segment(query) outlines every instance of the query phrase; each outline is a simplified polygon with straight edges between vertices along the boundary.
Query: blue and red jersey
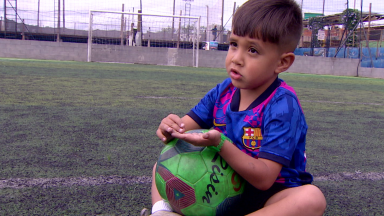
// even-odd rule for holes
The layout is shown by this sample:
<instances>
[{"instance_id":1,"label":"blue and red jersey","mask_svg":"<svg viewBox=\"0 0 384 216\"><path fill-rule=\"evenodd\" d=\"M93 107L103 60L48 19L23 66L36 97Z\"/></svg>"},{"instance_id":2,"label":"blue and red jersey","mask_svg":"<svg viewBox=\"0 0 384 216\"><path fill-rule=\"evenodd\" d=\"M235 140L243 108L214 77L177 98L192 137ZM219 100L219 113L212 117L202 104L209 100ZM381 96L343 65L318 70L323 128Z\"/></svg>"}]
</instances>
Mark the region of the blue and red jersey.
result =
<instances>
[{"instance_id":1,"label":"blue and red jersey","mask_svg":"<svg viewBox=\"0 0 384 216\"><path fill-rule=\"evenodd\" d=\"M221 132L233 141L233 142L241 151L250 156L256 158L262 158L277 162L284 165L275 183L281 183L289 187L293 187L311 183L313 179L312 175L305 171L306 163L305 147L306 141L307 126L303 112L295 92L293 88L289 86L282 80L277 78L271 86L261 95L244 111L239 111L240 97L240 90L234 86L229 78L228 78L209 91L193 109L187 114L198 123L201 127L206 129L213 128Z\"/></svg>"}]
</instances>

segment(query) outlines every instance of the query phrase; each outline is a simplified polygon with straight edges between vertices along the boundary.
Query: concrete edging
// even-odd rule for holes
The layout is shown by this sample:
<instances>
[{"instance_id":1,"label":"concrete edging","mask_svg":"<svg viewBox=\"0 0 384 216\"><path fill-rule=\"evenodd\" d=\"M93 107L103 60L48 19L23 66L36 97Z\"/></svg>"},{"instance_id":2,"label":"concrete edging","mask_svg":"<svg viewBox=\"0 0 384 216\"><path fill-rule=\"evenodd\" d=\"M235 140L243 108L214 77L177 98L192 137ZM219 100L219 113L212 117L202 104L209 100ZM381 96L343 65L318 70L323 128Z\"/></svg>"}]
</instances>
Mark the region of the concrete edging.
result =
<instances>
[{"instance_id":1,"label":"concrete edging","mask_svg":"<svg viewBox=\"0 0 384 216\"><path fill-rule=\"evenodd\" d=\"M112 45L95 45L92 50L100 50L92 56L92 61L107 62L117 62L176 66L194 66L191 57L193 55L192 50L184 49L167 48L139 47ZM0 57L7 58L15 58L53 60L72 61L87 61L87 44L67 43L24 40L0 39ZM359 66L360 61L357 59L316 57L312 56L296 56L295 63L286 71L290 73L297 73L312 74L361 77L378 78L384 79L384 68L367 68ZM199 50L199 67L218 68L225 68L226 51L211 51Z\"/></svg>"}]
</instances>

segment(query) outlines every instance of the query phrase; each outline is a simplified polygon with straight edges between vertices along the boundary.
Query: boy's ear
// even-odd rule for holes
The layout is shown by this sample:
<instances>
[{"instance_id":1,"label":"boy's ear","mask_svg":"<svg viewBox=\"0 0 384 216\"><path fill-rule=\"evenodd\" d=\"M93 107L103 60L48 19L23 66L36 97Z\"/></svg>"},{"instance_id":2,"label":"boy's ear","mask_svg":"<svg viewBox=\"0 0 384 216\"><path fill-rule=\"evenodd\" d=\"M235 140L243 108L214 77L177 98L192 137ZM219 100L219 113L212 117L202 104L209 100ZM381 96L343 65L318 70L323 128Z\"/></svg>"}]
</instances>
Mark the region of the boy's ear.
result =
<instances>
[{"instance_id":1,"label":"boy's ear","mask_svg":"<svg viewBox=\"0 0 384 216\"><path fill-rule=\"evenodd\" d=\"M289 53L285 53L281 55L280 61L278 65L278 66L275 71L276 73L280 73L286 71L293 63L295 59L295 57L294 53L290 52Z\"/></svg>"}]
</instances>

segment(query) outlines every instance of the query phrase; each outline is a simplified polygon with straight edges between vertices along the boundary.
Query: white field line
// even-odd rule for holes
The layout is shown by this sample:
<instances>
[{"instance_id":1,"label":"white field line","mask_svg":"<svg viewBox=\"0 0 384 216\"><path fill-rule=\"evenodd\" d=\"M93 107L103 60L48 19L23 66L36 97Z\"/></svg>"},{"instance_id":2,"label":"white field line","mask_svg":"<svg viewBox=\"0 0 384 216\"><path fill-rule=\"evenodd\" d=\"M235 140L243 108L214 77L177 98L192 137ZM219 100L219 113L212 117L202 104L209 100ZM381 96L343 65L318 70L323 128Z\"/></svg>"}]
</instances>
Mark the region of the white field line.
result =
<instances>
[{"instance_id":1,"label":"white field line","mask_svg":"<svg viewBox=\"0 0 384 216\"><path fill-rule=\"evenodd\" d=\"M323 103L340 104L346 104L363 105L371 105L380 106L384 106L384 104L376 103L369 103L353 102L344 102L328 101L320 101L304 100L300 100L301 102L316 103Z\"/></svg>"},{"instance_id":2,"label":"white field line","mask_svg":"<svg viewBox=\"0 0 384 216\"><path fill-rule=\"evenodd\" d=\"M89 186L93 186L113 184L125 185L126 184L130 185L142 183L151 183L153 177L145 176L129 176L125 177L117 176L101 176L97 177L79 177L57 178L15 178L0 180L0 189L5 188L9 188L18 189L23 188L36 187L47 188L52 187Z\"/></svg>"},{"instance_id":3,"label":"white field line","mask_svg":"<svg viewBox=\"0 0 384 216\"><path fill-rule=\"evenodd\" d=\"M200 99L202 98L198 98L182 97L176 97L162 96L164 97L160 96L138 96L137 98L153 99L184 99L182 100L191 99Z\"/></svg>"},{"instance_id":4,"label":"white field line","mask_svg":"<svg viewBox=\"0 0 384 216\"><path fill-rule=\"evenodd\" d=\"M150 184L152 181L152 177L148 176L136 176L138 177L130 176L125 177L117 176L101 176L99 177L79 177L57 178L16 178L6 179L0 180L0 189L7 188L18 189L36 187L44 188L59 187L84 186L93 186L113 184L116 185L123 185L146 184ZM364 173L357 171L353 173L347 172L332 174L321 176L315 176L314 181L334 181L357 180L371 180L375 181L380 180L384 180L384 172L370 172Z\"/></svg>"},{"instance_id":5,"label":"white field line","mask_svg":"<svg viewBox=\"0 0 384 216\"><path fill-rule=\"evenodd\" d=\"M354 180L374 180L372 181L383 180L384 178L384 172L368 172L364 173L359 171L355 171L354 173L346 172L331 174L326 175L322 176L316 176L314 177L314 181L335 181Z\"/></svg>"},{"instance_id":6,"label":"white field line","mask_svg":"<svg viewBox=\"0 0 384 216\"><path fill-rule=\"evenodd\" d=\"M328 101L322 101L304 100L300 100L301 102L316 103L322 103L339 104L347 104L352 105L350 104L359 105L371 105L380 106L384 106L384 104L378 103L370 103L352 102L346 102ZM191 99L200 99L202 98L197 98L181 97L177 97L159 96L140 96L137 98L155 99L184 99L182 100Z\"/></svg>"}]
</instances>

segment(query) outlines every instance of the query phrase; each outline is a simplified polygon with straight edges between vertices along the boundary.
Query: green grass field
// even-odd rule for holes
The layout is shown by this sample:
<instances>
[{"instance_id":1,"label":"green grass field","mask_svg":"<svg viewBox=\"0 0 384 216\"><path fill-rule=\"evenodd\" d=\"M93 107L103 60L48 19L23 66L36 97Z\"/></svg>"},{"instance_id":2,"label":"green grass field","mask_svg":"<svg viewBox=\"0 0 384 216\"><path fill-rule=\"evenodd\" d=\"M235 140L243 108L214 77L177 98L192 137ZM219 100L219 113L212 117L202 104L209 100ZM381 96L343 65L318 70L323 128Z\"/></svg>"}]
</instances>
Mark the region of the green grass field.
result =
<instances>
[{"instance_id":1,"label":"green grass field","mask_svg":"<svg viewBox=\"0 0 384 216\"><path fill-rule=\"evenodd\" d=\"M369 47L383 47L384 43L383 41L369 41ZM366 41L363 41L362 43L364 48L365 46L366 48Z\"/></svg>"},{"instance_id":2,"label":"green grass field","mask_svg":"<svg viewBox=\"0 0 384 216\"><path fill-rule=\"evenodd\" d=\"M138 215L143 207L150 208L150 184L152 167L164 145L156 138L155 131L162 118L171 113L184 115L213 87L228 76L224 69L174 67L139 65L0 59L0 215ZM314 175L315 183L326 195L328 205L325 215L383 215L384 163L383 131L384 125L384 80L363 78L294 74L285 73L279 77L295 88L304 110L309 127L307 142L308 171Z\"/></svg>"}]
</instances>

